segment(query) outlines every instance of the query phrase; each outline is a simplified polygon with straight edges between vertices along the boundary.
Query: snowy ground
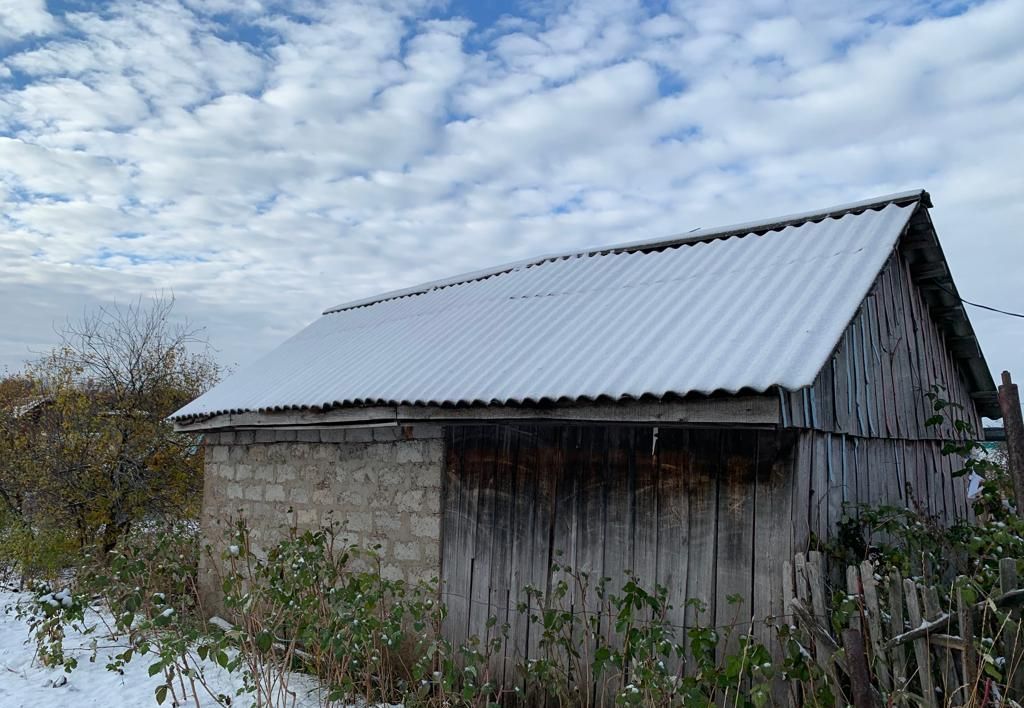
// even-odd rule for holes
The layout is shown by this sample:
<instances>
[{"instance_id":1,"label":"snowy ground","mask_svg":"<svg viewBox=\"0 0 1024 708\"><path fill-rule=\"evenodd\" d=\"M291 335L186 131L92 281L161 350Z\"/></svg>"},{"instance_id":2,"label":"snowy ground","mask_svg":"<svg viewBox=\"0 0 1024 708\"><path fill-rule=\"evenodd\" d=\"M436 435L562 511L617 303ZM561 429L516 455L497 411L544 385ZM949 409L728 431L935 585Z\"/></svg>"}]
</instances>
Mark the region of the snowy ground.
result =
<instances>
[{"instance_id":1,"label":"snowy ground","mask_svg":"<svg viewBox=\"0 0 1024 708\"><path fill-rule=\"evenodd\" d=\"M61 669L47 669L33 662L34 645L26 642L28 635L26 623L16 620L12 606L20 600L25 601L29 595L0 590L0 708L153 708L157 705L154 695L155 688L161 683L158 677L148 677L147 668L154 660L147 656L138 657L126 666L124 676L106 670L107 657L120 651L117 647L99 651L95 664L89 662L91 639L96 636L101 646L115 643L108 637L104 637L102 624L95 634L86 637L69 631L64 644L66 652L79 658L78 667L68 674ZM216 665L208 662L206 672L214 689L232 696L241 682L240 677L229 674ZM295 676L291 685L299 691L298 708L312 708L318 705L315 695L308 694L314 683L306 676ZM248 706L251 702L246 695L232 701L237 706ZM91 625L100 621L99 613L93 612L87 619ZM200 704L205 707L216 704L207 696ZM165 707L171 704L168 696Z\"/></svg>"}]
</instances>

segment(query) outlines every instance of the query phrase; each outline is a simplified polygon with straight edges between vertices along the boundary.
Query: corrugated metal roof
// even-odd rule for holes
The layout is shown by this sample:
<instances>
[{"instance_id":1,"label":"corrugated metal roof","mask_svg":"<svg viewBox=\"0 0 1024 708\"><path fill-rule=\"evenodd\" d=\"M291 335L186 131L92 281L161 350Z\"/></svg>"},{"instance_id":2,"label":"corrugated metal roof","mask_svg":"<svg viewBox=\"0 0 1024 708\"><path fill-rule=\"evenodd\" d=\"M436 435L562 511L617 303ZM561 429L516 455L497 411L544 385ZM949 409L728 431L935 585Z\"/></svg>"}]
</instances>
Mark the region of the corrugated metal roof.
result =
<instances>
[{"instance_id":1,"label":"corrugated metal roof","mask_svg":"<svg viewBox=\"0 0 1024 708\"><path fill-rule=\"evenodd\" d=\"M263 358L235 374L172 416L179 419L240 412L376 404L517 404L547 401L609 399L800 388L811 384L844 331L925 193L913 192L834 209L637 244L546 257L405 290L335 308Z\"/></svg>"}]
</instances>

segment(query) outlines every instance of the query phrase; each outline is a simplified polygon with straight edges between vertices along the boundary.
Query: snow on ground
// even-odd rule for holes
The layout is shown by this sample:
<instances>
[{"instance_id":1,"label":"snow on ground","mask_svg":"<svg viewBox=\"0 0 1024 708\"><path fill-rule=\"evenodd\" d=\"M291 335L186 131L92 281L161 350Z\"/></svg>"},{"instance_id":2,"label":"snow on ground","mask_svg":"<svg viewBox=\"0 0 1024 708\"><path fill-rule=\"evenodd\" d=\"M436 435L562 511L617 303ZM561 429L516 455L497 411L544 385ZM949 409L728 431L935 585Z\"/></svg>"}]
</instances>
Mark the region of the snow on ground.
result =
<instances>
[{"instance_id":1,"label":"snow on ground","mask_svg":"<svg viewBox=\"0 0 1024 708\"><path fill-rule=\"evenodd\" d=\"M124 676L105 669L109 656L121 651L123 646L100 650L94 664L89 661L91 640L95 637L101 647L118 643L106 636L101 622L94 635L84 636L69 629L64 644L66 654L74 656L79 660L78 667L68 674L60 668L46 668L33 661L35 645L28 642L28 626L15 618L14 604L29 600L29 594L0 590L0 708L153 708L157 706L153 691L162 683L159 677L148 677L148 668L156 659L151 656L135 657L124 669ZM247 707L252 701L248 696L234 697L235 690L241 685L241 676L228 673L212 662L206 662L205 671L214 690L232 696L234 705ZM314 694L309 694L314 685L308 676L294 675L290 685L299 693L297 708L313 708L319 704ZM87 615L88 625L99 623L100 613L94 611ZM203 707L217 705L208 696L200 702ZM165 707L171 704L168 696Z\"/></svg>"}]
</instances>

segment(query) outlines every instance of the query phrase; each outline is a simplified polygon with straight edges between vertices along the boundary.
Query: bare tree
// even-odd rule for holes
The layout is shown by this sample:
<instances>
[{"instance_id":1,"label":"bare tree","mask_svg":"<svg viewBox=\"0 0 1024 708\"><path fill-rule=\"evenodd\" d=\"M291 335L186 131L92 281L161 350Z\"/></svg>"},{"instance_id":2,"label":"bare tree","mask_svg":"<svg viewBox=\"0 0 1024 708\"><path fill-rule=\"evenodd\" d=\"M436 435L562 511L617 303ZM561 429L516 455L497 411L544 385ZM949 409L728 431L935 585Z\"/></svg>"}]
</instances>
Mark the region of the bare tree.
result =
<instances>
[{"instance_id":1,"label":"bare tree","mask_svg":"<svg viewBox=\"0 0 1024 708\"><path fill-rule=\"evenodd\" d=\"M82 546L97 542L108 550L135 521L158 515L195 512L202 484L201 453L189 436L176 433L166 417L217 381L221 372L198 328L173 320L174 296L162 295L151 300L139 299L126 306L103 307L86 313L79 321L69 321L60 331L60 344L26 371L34 386L34 399L44 402L30 419L11 427L14 437L6 446L19 450L16 468L0 475L0 486L14 487L21 504L20 513L35 522L60 523L70 527Z\"/></svg>"}]
</instances>

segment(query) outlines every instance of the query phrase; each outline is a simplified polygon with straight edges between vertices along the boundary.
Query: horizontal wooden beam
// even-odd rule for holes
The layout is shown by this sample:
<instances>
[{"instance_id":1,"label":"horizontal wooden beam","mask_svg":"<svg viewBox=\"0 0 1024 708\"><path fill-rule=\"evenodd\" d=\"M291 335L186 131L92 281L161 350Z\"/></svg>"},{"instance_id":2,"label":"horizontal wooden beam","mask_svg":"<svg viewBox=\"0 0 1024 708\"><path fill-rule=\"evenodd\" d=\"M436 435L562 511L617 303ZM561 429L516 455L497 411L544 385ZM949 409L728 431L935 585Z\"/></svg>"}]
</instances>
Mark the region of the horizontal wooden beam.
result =
<instances>
[{"instance_id":1,"label":"horizontal wooden beam","mask_svg":"<svg viewBox=\"0 0 1024 708\"><path fill-rule=\"evenodd\" d=\"M614 423L646 423L656 425L687 424L728 424L746 426L777 426L780 422L779 402L777 396L763 395L721 397L667 402L641 402L571 405L547 407L506 406L448 407L424 406L385 406L342 408L325 411L298 410L274 412L255 412L219 415L203 420L176 422L176 429L183 432L196 432L226 429L328 427L342 426L353 427L409 424L419 422L442 423L461 423L515 421L585 422Z\"/></svg>"}]
</instances>

